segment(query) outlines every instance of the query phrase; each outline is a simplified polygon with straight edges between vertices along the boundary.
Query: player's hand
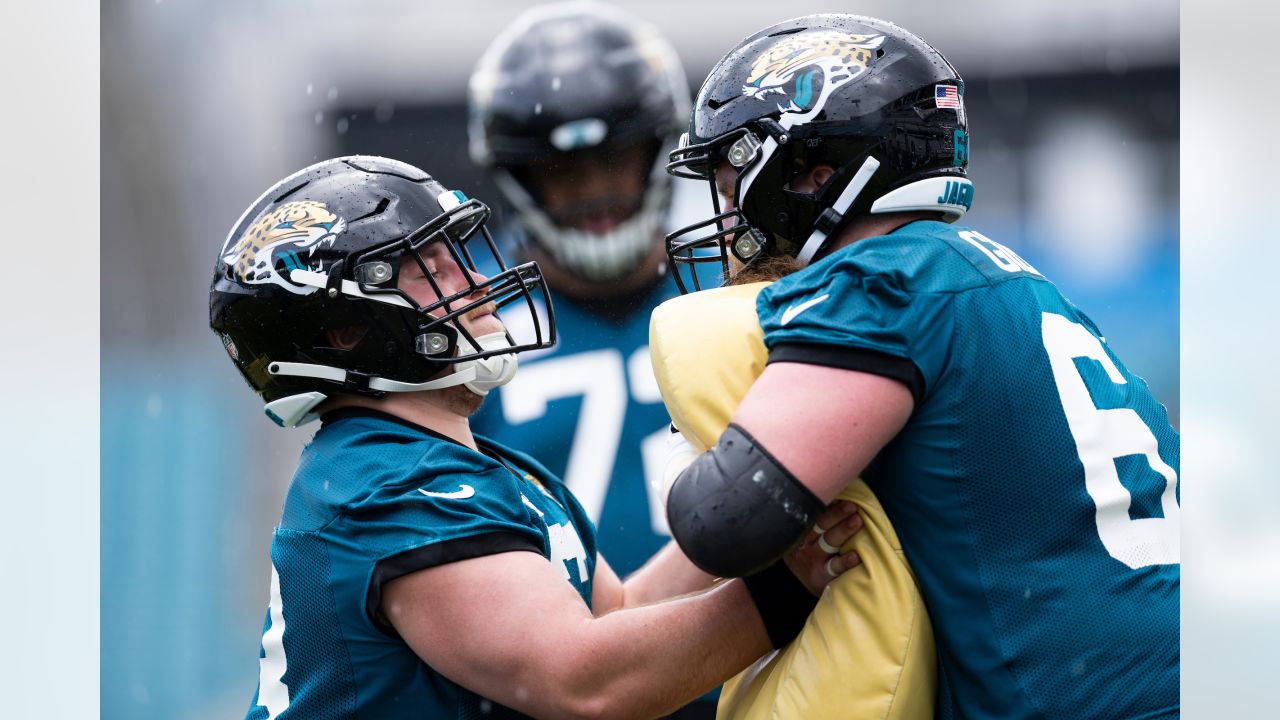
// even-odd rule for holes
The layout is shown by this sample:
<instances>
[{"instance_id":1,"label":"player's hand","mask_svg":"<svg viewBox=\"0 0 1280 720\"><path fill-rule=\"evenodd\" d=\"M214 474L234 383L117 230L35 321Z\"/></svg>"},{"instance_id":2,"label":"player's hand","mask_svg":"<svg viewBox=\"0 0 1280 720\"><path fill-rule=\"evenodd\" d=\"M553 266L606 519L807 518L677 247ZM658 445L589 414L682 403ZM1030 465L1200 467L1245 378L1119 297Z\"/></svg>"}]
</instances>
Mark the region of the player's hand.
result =
<instances>
[{"instance_id":1,"label":"player's hand","mask_svg":"<svg viewBox=\"0 0 1280 720\"><path fill-rule=\"evenodd\" d=\"M814 526L795 547L783 557L789 568L814 596L818 596L832 580L861 563L861 558L851 549L846 552L839 551L864 525L854 503L837 499L817 519Z\"/></svg>"}]
</instances>

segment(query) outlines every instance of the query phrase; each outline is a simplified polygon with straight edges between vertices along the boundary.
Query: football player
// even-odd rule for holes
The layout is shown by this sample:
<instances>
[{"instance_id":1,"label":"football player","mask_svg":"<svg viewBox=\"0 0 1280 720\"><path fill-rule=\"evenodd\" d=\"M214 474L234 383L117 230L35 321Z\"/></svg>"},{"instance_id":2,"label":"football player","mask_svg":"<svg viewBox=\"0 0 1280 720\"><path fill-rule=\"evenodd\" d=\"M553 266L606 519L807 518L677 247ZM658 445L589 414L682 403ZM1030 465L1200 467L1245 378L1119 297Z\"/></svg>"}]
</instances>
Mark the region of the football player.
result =
<instances>
[{"instance_id":1,"label":"football player","mask_svg":"<svg viewBox=\"0 0 1280 720\"><path fill-rule=\"evenodd\" d=\"M218 253L210 295L210 324L241 374L266 403L266 414L279 425L292 426L318 419L323 423L303 452L272 541L270 598L262 639L259 684L247 718L375 718L653 716L677 708L794 636L828 581L857 563L857 553L829 553L813 533L785 559L751 580L716 585L672 547L623 584L598 553L594 530L581 505L557 478L533 458L473 434L467 421L489 391L514 377L517 353L548 347L555 339L554 315L541 271L534 262L507 268L483 224L490 213L484 204L447 189L417 168L382 157L347 157L315 164L276 183L244 212ZM861 524L851 505L836 503L820 517L830 544L843 544ZM497 315L523 310L532 332L529 342L515 341Z\"/></svg>"},{"instance_id":2,"label":"football player","mask_svg":"<svg viewBox=\"0 0 1280 720\"><path fill-rule=\"evenodd\" d=\"M834 580L796 639L778 652L768 655L725 684L717 708L718 720L825 719L876 717L886 720L931 720L934 716L937 659L931 624L916 578L903 556L902 545L881 504L864 481L855 478L837 496L856 504L866 527L850 541L862 561L858 569ZM670 463L664 475L673 479L697 454L716 444L743 395L763 370L768 357L755 308L758 292L792 268L785 258L774 258L737 271L725 286L667 300L654 311L649 331L655 375L678 434L672 436Z\"/></svg>"},{"instance_id":3,"label":"football player","mask_svg":"<svg viewBox=\"0 0 1280 720\"><path fill-rule=\"evenodd\" d=\"M715 66L697 96L687 137L672 155L671 172L705 180L728 202L716 216L668 236L668 250L675 263L699 263L709 248L724 267L788 258L801 268L759 292L757 310L769 356L718 442L675 479L667 505L673 534L690 558L713 575L746 576L767 565L811 527L811 517L860 474L874 490L898 531L932 617L938 650L938 715L959 718L1153 718L1179 715L1179 436L1144 382L1127 370L1093 322L1028 262L994 239L956 223L972 204L963 80L948 61L920 38L889 22L848 15L812 15L771 26L744 39Z\"/></svg>"},{"instance_id":4,"label":"football player","mask_svg":"<svg viewBox=\"0 0 1280 720\"><path fill-rule=\"evenodd\" d=\"M473 422L480 433L528 449L538 460L562 476L597 524L600 543L622 576L635 571L669 539L665 516L655 498L669 423L651 373L647 336L650 311L678 292L664 271L663 235L671 197L671 178L665 173L666 152L674 146L689 108L687 83L676 54L653 27L605 4L574 2L532 7L494 39L470 78L470 148L473 159L489 171L518 217L515 253L522 259L537 260L556 296L558 342L552 349L526 357L520 376L499 390ZM518 318L509 320L517 338L529 334Z\"/></svg>"}]
</instances>

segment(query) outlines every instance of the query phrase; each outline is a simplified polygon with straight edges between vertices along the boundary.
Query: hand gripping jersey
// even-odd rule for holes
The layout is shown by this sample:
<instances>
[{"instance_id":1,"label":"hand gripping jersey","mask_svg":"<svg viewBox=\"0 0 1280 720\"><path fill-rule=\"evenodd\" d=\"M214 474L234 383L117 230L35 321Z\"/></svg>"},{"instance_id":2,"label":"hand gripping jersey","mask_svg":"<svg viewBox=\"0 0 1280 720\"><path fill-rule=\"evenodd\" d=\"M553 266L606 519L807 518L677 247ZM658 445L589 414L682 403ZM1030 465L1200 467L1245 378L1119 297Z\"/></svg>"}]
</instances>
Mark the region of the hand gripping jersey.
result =
<instances>
[{"instance_id":1,"label":"hand gripping jersey","mask_svg":"<svg viewBox=\"0 0 1280 720\"><path fill-rule=\"evenodd\" d=\"M248 720L352 718L403 719L525 717L455 684L421 661L380 614L381 590L390 580L436 565L495 553L524 550L540 553L559 568L589 606L596 554L592 526L565 487L531 458L477 438L484 455L393 416L362 410L342 410L325 416L325 424L304 451L272 543L271 599L263 634L259 687L247 715Z\"/></svg>"},{"instance_id":2,"label":"hand gripping jersey","mask_svg":"<svg viewBox=\"0 0 1280 720\"><path fill-rule=\"evenodd\" d=\"M863 473L901 535L906 555L920 582L934 625L939 654L939 716L943 718L1146 718L1179 715L1179 436L1143 381L1127 371L1093 323L1018 255L974 230L935 222L913 222L888 235L858 241L761 291L758 308L771 362L794 361L854 369L900 379L915 395L914 411L905 427Z\"/></svg>"},{"instance_id":3,"label":"hand gripping jersey","mask_svg":"<svg viewBox=\"0 0 1280 720\"><path fill-rule=\"evenodd\" d=\"M889 720L933 718L936 660L932 630L920 592L893 529L874 494L857 478L839 496L857 504L866 525L850 542L862 557L862 564L831 583L797 639L780 651L768 655L724 685L717 710L719 720L878 718ZM745 392L765 366L766 352L755 310L755 297L765 283L698 292L669 300L654 310L649 333L655 374L674 424L695 448L703 451L715 444Z\"/></svg>"},{"instance_id":4,"label":"hand gripping jersey","mask_svg":"<svg viewBox=\"0 0 1280 720\"><path fill-rule=\"evenodd\" d=\"M474 430L503 444L524 449L563 479L597 526L599 546L618 575L623 578L641 566L671 538L663 509L655 498L660 481L669 422L652 374L647 337L650 310L676 293L673 284L666 278L628 301L628 307L595 313L573 298L557 296L555 310L558 342L550 352L523 353L519 372L510 383L493 392L472 420ZM522 329L513 325L509 329L518 336Z\"/></svg>"}]
</instances>

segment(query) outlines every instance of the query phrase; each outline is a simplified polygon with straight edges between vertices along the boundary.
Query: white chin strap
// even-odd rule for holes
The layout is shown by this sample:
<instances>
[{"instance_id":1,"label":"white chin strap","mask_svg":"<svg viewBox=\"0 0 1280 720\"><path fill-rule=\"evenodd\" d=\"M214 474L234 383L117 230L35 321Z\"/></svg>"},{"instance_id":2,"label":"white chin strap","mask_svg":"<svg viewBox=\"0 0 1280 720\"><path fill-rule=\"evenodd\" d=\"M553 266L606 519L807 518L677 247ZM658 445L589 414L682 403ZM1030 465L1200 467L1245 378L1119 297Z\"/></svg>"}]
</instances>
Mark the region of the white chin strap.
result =
<instances>
[{"instance_id":1,"label":"white chin strap","mask_svg":"<svg viewBox=\"0 0 1280 720\"><path fill-rule=\"evenodd\" d=\"M462 385L483 398L493 389L505 384L515 377L518 365L516 354L512 352L454 363L454 372L423 383L407 383L379 377L369 377L368 388L382 392L411 392L435 390ZM291 427L305 424L319 417L313 410L328 397L324 392L307 392L278 399L265 405L264 412L281 427ZM322 379L342 383L347 379L347 371L333 366L303 363L278 362L269 364L270 374ZM463 337L462 341L471 346L474 351L496 350L511 346L504 331L477 336L478 348Z\"/></svg>"},{"instance_id":2,"label":"white chin strap","mask_svg":"<svg viewBox=\"0 0 1280 720\"><path fill-rule=\"evenodd\" d=\"M930 211L942 213L944 222L954 222L964 215L972 202L973 186L967 178L947 177L932 177L910 183L887 193L873 202L868 213L877 214L914 211ZM875 158L869 156L831 207L842 218L866 185L880 164ZM796 258L801 266L807 266L822 248L828 237L828 233L821 229L815 229L801 249Z\"/></svg>"},{"instance_id":3,"label":"white chin strap","mask_svg":"<svg viewBox=\"0 0 1280 720\"><path fill-rule=\"evenodd\" d=\"M880 162L873 157L868 156L862 165L850 180L831 207L839 218L843 218L857 197L865 187L875 172L880 167ZM815 228L797 254L796 259L801 266L807 266L826 242L828 235L828 231L821 228Z\"/></svg>"},{"instance_id":4,"label":"white chin strap","mask_svg":"<svg viewBox=\"0 0 1280 720\"><path fill-rule=\"evenodd\" d=\"M504 385L513 379L518 369L517 355L512 351L483 358L464 361L456 365L455 375L470 371L473 377L460 383L476 394L484 397L493 389ZM512 346L505 332L495 332L475 338L480 346L479 350L488 351Z\"/></svg>"}]
</instances>

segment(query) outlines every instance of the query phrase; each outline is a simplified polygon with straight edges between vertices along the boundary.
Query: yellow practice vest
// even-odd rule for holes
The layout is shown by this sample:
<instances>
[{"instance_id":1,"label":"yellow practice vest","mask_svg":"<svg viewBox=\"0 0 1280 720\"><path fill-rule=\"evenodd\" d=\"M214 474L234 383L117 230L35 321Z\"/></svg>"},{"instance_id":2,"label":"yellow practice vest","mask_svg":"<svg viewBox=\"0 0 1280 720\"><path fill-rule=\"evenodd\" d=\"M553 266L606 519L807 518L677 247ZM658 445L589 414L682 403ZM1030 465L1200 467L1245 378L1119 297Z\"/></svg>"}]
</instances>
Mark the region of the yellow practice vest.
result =
<instances>
[{"instance_id":1,"label":"yellow practice vest","mask_svg":"<svg viewBox=\"0 0 1280 720\"><path fill-rule=\"evenodd\" d=\"M768 654L724 685L717 709L718 720L819 720L830 718L913 720L934 717L937 660L932 629L917 583L897 537L877 498L861 479L855 478L838 496L857 504L865 526L841 550L856 549L863 563L830 583L798 638L783 649ZM650 327L650 348L655 375L674 426L701 452L716 444L741 399L765 367L767 354L755 307L756 296L767 282L697 292L668 300L653 311Z\"/></svg>"}]
</instances>

